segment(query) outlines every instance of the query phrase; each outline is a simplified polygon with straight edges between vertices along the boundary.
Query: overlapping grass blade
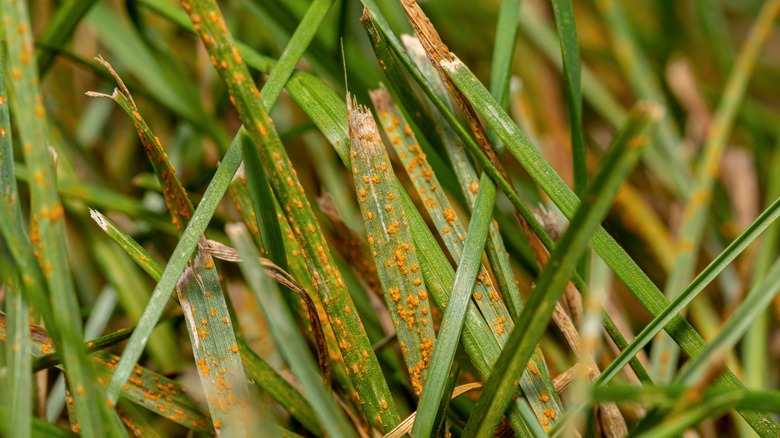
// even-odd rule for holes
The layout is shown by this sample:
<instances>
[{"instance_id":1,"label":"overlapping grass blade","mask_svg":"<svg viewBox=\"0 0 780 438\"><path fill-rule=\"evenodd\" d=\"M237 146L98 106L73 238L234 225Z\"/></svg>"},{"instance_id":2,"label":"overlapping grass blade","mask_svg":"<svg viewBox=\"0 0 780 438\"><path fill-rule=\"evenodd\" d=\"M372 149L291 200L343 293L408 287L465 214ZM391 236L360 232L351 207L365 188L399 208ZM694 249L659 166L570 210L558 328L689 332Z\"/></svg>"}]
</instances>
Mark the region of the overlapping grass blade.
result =
<instances>
[{"instance_id":1,"label":"overlapping grass blade","mask_svg":"<svg viewBox=\"0 0 780 438\"><path fill-rule=\"evenodd\" d=\"M626 364L628 359L634 356L676 317L713 279L741 253L776 219L780 216L780 199L778 199L749 227L736 239L691 282L676 298L661 311L657 313L653 321L646 326L635 338L631 343L604 371L597 383L607 383ZM694 350L696 354L704 348L703 343Z\"/></svg>"},{"instance_id":2,"label":"overlapping grass blade","mask_svg":"<svg viewBox=\"0 0 780 438\"><path fill-rule=\"evenodd\" d=\"M5 1L0 4L5 21L5 39L8 51L8 66L16 96L15 106L17 125L21 127L19 135L27 164L35 183L31 188L31 242L38 256L38 260L49 287L51 302L41 303L45 308L54 307L57 312L43 310L45 316L54 316L46 322L59 333L66 373L73 392L78 418L74 419L84 434L100 436L123 436L124 432L116 416L107 403L104 391L97 385L93 368L81 348L82 323L68 260L64 228L64 210L56 191L56 184L52 159L46 145L50 144L47 133L46 113L38 83L38 73L33 51L31 31L26 3Z\"/></svg>"},{"instance_id":3,"label":"overlapping grass blade","mask_svg":"<svg viewBox=\"0 0 780 438\"><path fill-rule=\"evenodd\" d=\"M682 291L693 276L696 265L697 257L707 223L708 212L716 179L720 169L720 163L740 105L747 88L748 82L763 47L771 32L771 26L780 11L780 1L774 0L764 4L735 62L734 68L728 79L714 118L709 128L691 191L683 211L674 263L665 284L664 291L668 299L673 299ZM657 374L663 381L667 381L677 368L679 350L668 337L664 336L654 343L652 350L652 361Z\"/></svg>"},{"instance_id":4,"label":"overlapping grass blade","mask_svg":"<svg viewBox=\"0 0 780 438\"><path fill-rule=\"evenodd\" d=\"M717 360L717 356L735 345L753 323L758 315L766 309L780 289L780 262L776 261L765 277L763 281L753 287L745 299L720 329L719 334L701 351L687 362L675 377L674 382L682 384L695 384L698 379L712 360Z\"/></svg>"},{"instance_id":5,"label":"overlapping grass blade","mask_svg":"<svg viewBox=\"0 0 780 438\"><path fill-rule=\"evenodd\" d=\"M122 390L122 398L132 402L183 426L200 432L213 431L210 420L207 415L203 414L195 401L190 398L182 386L164 376L143 367L136 366L133 371L133 376ZM44 358L54 353L54 345L48 333L38 326L30 325L31 335L31 354L33 358ZM90 356L90 360L94 364L99 376L99 382L107 383L119 359L118 357L101 351L95 351ZM5 339L6 334L4 324L0 324L0 339ZM116 336L111 342L122 337Z\"/></svg>"},{"instance_id":6,"label":"overlapping grass blade","mask_svg":"<svg viewBox=\"0 0 780 438\"><path fill-rule=\"evenodd\" d=\"M377 110L384 129L430 216L439 234L453 258L462 260L465 254L470 254L478 270L473 277L467 275L461 279L464 283L454 285L454 289L466 293L455 302L451 300L447 305L448 312L464 312L453 319L455 325L448 326L449 343L434 357L440 357L435 376L437 388L432 395L442 390L449 371L448 367L453 358L472 290L475 301L500 346L504 345L514 324L486 269L481 263L483 250L467 252L464 243L469 236L441 187L439 180L428 164L426 157L422 152L412 130L386 90L381 89L371 93L372 99ZM555 411L557 415L563 414L541 353L535 354L533 361L539 373L526 372L522 377L520 384L537 416L542 423L550 421L544 412ZM439 402L429 399L421 401L416 424L425 424L433 419ZM475 209L486 209L482 218L488 228L492 220L492 203L477 203ZM430 430L419 429L416 434L428 435ZM495 199L495 189L488 195L490 199ZM440 401L445 394L438 394L435 399ZM472 224L476 221L473 215Z\"/></svg>"},{"instance_id":7,"label":"overlapping grass blade","mask_svg":"<svg viewBox=\"0 0 780 438\"><path fill-rule=\"evenodd\" d=\"M353 100L348 107L351 151L354 178L368 242L383 292L409 373L412 387L417 395L422 394L436 339L428 296L428 291L423 283L421 268L399 192L389 159L375 122L369 110Z\"/></svg>"},{"instance_id":8,"label":"overlapping grass blade","mask_svg":"<svg viewBox=\"0 0 780 438\"><path fill-rule=\"evenodd\" d=\"M535 181L567 217L572 216L579 202L576 197L561 179L543 159L531 143L467 68L458 59L447 63L446 71L461 90L483 116L488 125L493 128L509 149ZM592 238L591 245L642 304L653 316L657 316L668 304L662 294L647 276L603 228L599 228ZM687 354L695 354L703 345L703 340L683 318L676 316L667 327L667 331ZM773 435L773 431L780 431L780 426L775 420L755 412L739 411L757 432ZM716 380L717 385L733 388L741 387L741 383L729 369Z\"/></svg>"},{"instance_id":9,"label":"overlapping grass blade","mask_svg":"<svg viewBox=\"0 0 780 438\"><path fill-rule=\"evenodd\" d=\"M238 339L237 343L246 372L255 381L284 408L310 430L315 432L319 429L311 407L302 396L261 358L251 351L247 345L242 339ZM154 280L159 282L164 270L162 265L136 242L109 219L98 212L93 210L91 214L96 223L124 250L130 255L136 263L144 269ZM127 337L127 333L116 333L115 339L95 340L91 342L96 349L103 345L108 345Z\"/></svg>"},{"instance_id":10,"label":"overlapping grass blade","mask_svg":"<svg viewBox=\"0 0 780 438\"><path fill-rule=\"evenodd\" d=\"M143 314L145 305L149 298L148 286L139 270L122 250L103 236L93 225L86 233L89 237L92 252L95 256L98 266L117 293L122 306L131 322L136 325ZM176 353L178 349L178 344L172 328L168 324L159 326L153 337L149 339L148 350L151 357L162 372L170 372L179 369L183 362L180 355Z\"/></svg>"},{"instance_id":11,"label":"overlapping grass blade","mask_svg":"<svg viewBox=\"0 0 780 438\"><path fill-rule=\"evenodd\" d=\"M763 346L769 342L770 325L769 325L771 312L767 311L757 317L747 333L741 347L745 370L745 383L748 388L757 389L764 388L768 381L769 375L769 363L766 350ZM772 256L776 249L777 239L780 232L780 228L775 226L768 229L763 235L756 251L750 278L750 287L757 285L765 276L771 264ZM780 173L772 172L767 183L765 198L768 208L774 200L780 198ZM769 168L780 168L780 149L776 141L775 148L770 157Z\"/></svg>"},{"instance_id":12,"label":"overlapping grass blade","mask_svg":"<svg viewBox=\"0 0 780 438\"><path fill-rule=\"evenodd\" d=\"M257 262L260 255L246 229L239 225L227 229L228 234L244 260L240 266L255 295L257 301L261 308L277 347L282 353L307 394L319 423L325 431L333 436L355 436L348 422L327 390L306 345L305 341L292 322L293 320L289 313L279 292Z\"/></svg>"},{"instance_id":13,"label":"overlapping grass blade","mask_svg":"<svg viewBox=\"0 0 780 438\"><path fill-rule=\"evenodd\" d=\"M641 403L650 404L661 407L673 407L682 399L693 395L692 388L680 385L658 386L637 386L620 384L606 386L594 387L592 397L594 401L613 401L619 403ZM719 395L728 394L736 400L731 408L772 412L780 412L780 394L776 391L770 391L735 389L710 388L700 393L695 397L699 400L710 400Z\"/></svg>"},{"instance_id":14,"label":"overlapping grass blade","mask_svg":"<svg viewBox=\"0 0 780 438\"><path fill-rule=\"evenodd\" d=\"M245 407L248 402L249 393L229 312L212 256L203 249L199 249L189 267L184 271L176 289L185 318L202 385L209 396L207 402L218 433L246 433L251 424L245 424ZM117 88L111 96L133 120L148 158L163 189L164 199L172 217L172 221L177 230L182 230L191 218L194 209L161 144L139 113L130 95L120 78L116 76L121 89ZM146 309L143 315L162 312L165 302L161 301L158 309ZM114 400L118 396L113 380L108 393ZM134 364L128 360L119 366L129 367ZM111 66L101 60L104 65L113 73Z\"/></svg>"},{"instance_id":15,"label":"overlapping grass blade","mask_svg":"<svg viewBox=\"0 0 780 438\"><path fill-rule=\"evenodd\" d=\"M29 249L29 244L23 228L23 221L14 172L14 163L7 95L5 85L5 50L0 47L0 204L0 274L0 281L5 291L5 310L10 320L10 343L7 339L2 356L5 375L0 378L0 392L8 402L9 414L6 418L10 424L6 426L23 436L31 436L32 414L31 362L29 356L29 347L30 335L27 320L29 313L28 300L37 299L37 304L43 304L44 294L40 273ZM17 249L16 253L24 269L19 269L8 246L19 244L28 251ZM36 272L30 273L31 281L26 285L20 282L19 272L28 273L31 266ZM26 252L22 259L18 256L20 252ZM28 292L23 296L23 288L27 288Z\"/></svg>"},{"instance_id":16,"label":"overlapping grass blade","mask_svg":"<svg viewBox=\"0 0 780 438\"><path fill-rule=\"evenodd\" d=\"M629 119L625 128L616 138L610 151L604 159L602 166L582 204L578 209L541 275L516 324L524 329L513 331L507 344L493 369L464 433L483 435L493 433L509 402L516 392L514 381L526 366L535 346L545 329L557 302L576 267L580 256L588 244L590 237L598 228L600 222L606 214L619 187L638 160L643 146L646 142L645 130L651 122L659 117L661 111L651 104L647 103L639 106Z\"/></svg>"},{"instance_id":17,"label":"overlapping grass blade","mask_svg":"<svg viewBox=\"0 0 780 438\"><path fill-rule=\"evenodd\" d=\"M305 195L263 103L257 99L261 95L251 80L251 76L231 35L227 32L221 13L213 1L184 1L183 5L212 59L214 66L225 84L251 139L259 149L260 157L274 192L303 251L317 291L330 318L339 318L344 325L335 331L348 369L352 372L352 381L363 403L369 423L383 431L391 429L399 421L386 380L375 378L381 375L380 368L344 283L332 257Z\"/></svg>"}]
</instances>

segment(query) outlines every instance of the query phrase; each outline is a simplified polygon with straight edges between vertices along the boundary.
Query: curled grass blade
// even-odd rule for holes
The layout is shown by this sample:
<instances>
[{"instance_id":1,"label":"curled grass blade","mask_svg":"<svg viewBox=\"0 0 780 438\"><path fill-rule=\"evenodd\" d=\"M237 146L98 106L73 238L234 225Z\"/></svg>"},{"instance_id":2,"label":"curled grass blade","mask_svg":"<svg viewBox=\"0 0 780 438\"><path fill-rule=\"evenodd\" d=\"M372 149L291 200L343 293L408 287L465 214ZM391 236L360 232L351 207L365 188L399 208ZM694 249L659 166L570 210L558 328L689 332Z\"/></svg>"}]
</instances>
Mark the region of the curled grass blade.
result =
<instances>
[{"instance_id":1,"label":"curled grass blade","mask_svg":"<svg viewBox=\"0 0 780 438\"><path fill-rule=\"evenodd\" d=\"M64 209L56 191L56 182L52 160L46 145L50 144L43 100L38 84L38 72L34 56L30 23L26 3L7 1L0 3L7 33L5 39L8 51L8 66L16 96L16 120L21 129L19 135L27 164L35 183L31 187L31 242L38 255L38 260L49 288L51 300L42 306L56 308L58 312L48 312L55 317L47 322L61 335L65 370L73 392L78 416L77 421L82 432L88 435L103 436L123 436L124 432L117 418L106 402L105 392L96 384L94 371L82 349L80 342L82 331L79 307L68 261L64 224Z\"/></svg>"},{"instance_id":2,"label":"curled grass blade","mask_svg":"<svg viewBox=\"0 0 780 438\"><path fill-rule=\"evenodd\" d=\"M260 93L254 84L237 46L225 26L224 19L215 2L202 0L189 2L185 0L182 5L189 15L217 71L226 87L250 137L256 146L274 192L299 243L314 281L314 285L330 318L342 320L343 327L335 330L347 368L352 372L351 377L357 392L363 401L368 421L382 431L390 430L399 420L387 383L381 376L381 370L357 313L353 311L354 305L325 241L319 226L287 155L262 101L258 100Z\"/></svg>"},{"instance_id":3,"label":"curled grass blade","mask_svg":"<svg viewBox=\"0 0 780 438\"><path fill-rule=\"evenodd\" d=\"M279 292L260 266L255 262L259 257L259 253L247 230L241 224L227 228L228 234L244 260L240 266L257 299L277 347L281 351L287 362L300 382L312 405L313 410L321 427L331 436L354 436L351 426L327 390L310 354L303 337L292 322L292 316L283 314L289 313Z\"/></svg>"},{"instance_id":4,"label":"curled grass blade","mask_svg":"<svg viewBox=\"0 0 780 438\"><path fill-rule=\"evenodd\" d=\"M626 126L613 142L613 145L582 204L577 211L546 266L543 270L531 295L517 322L524 329L513 331L489 377L464 432L483 435L493 433L509 402L516 392L514 381L526 366L536 344L543 334L557 301L575 270L580 256L587 247L589 238L598 228L600 222L606 214L618 189L638 160L643 146L646 142L645 131L651 122L659 117L660 110L651 104L644 104L639 106L629 119Z\"/></svg>"},{"instance_id":5,"label":"curled grass blade","mask_svg":"<svg viewBox=\"0 0 780 438\"><path fill-rule=\"evenodd\" d=\"M694 274L698 253L707 223L708 213L716 179L720 169L720 163L740 105L746 91L748 82L763 47L771 32L771 26L780 11L780 1L772 0L764 4L746 40L735 61L734 68L727 81L724 91L712 122L707 133L701 160L698 164L692 190L683 210L676 252L673 265L665 284L664 291L668 299L673 299L683 290ZM679 350L668 337L664 336L655 342L652 351L652 363L657 374L663 381L667 381L677 368Z\"/></svg>"},{"instance_id":6,"label":"curled grass blade","mask_svg":"<svg viewBox=\"0 0 780 438\"><path fill-rule=\"evenodd\" d=\"M446 71L484 118L487 123L505 143L507 147L536 182L567 217L571 218L579 202L577 198L541 156L527 138L462 62L456 60L450 63ZM656 316L665 309L668 303L661 292L629 256L602 227L598 228L591 240L592 247L613 270L651 315ZM702 338L682 317L676 316L665 329L687 354L693 354L704 345ZM780 430L780 425L775 420L754 412L740 411L741 415L747 420L756 431L771 435ZM717 385L738 389L742 385L729 369L716 380Z\"/></svg>"},{"instance_id":7,"label":"curled grass blade","mask_svg":"<svg viewBox=\"0 0 780 438\"><path fill-rule=\"evenodd\" d=\"M391 164L373 117L368 109L353 100L348 108L350 122L350 140L354 179L366 232L366 236L384 295L410 376L412 387L417 395L422 394L436 339L427 290L424 284L417 254L395 180Z\"/></svg>"}]
</instances>

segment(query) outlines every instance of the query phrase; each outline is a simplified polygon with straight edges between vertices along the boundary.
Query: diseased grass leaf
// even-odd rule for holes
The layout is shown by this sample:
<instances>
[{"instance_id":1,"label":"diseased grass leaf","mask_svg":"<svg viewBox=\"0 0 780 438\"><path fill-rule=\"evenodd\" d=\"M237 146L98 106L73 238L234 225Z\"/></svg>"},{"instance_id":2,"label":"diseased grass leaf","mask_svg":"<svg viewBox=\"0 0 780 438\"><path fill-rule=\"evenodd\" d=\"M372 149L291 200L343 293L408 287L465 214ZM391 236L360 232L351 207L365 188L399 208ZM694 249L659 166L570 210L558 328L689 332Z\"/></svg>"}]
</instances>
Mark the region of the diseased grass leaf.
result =
<instances>
[{"instance_id":1,"label":"diseased grass leaf","mask_svg":"<svg viewBox=\"0 0 780 438\"><path fill-rule=\"evenodd\" d=\"M409 373L412 387L418 396L422 393L436 339L427 289L424 284L416 248L413 241L390 161L373 117L367 108L352 100L348 110L350 121L350 140L354 179L366 232L366 236L385 298Z\"/></svg>"},{"instance_id":2,"label":"diseased grass leaf","mask_svg":"<svg viewBox=\"0 0 780 438\"><path fill-rule=\"evenodd\" d=\"M59 337L58 342L64 357L65 371L73 390L78 418L71 418L86 435L107 436L123 436L124 432L116 416L111 410L102 389L96 384L94 371L81 348L82 324L67 254L64 224L64 208L57 194L53 162L48 147L48 129L43 101L38 82L28 10L25 2L3 1L0 6L5 21L5 39L8 56L7 70L4 63L2 70L10 72L11 82L16 93L14 107L17 124L25 128L19 133L23 152L34 182L31 188L30 240L49 288L51 303L39 302L42 308L56 307L58 312L47 312L47 323L56 329Z\"/></svg>"},{"instance_id":3,"label":"diseased grass leaf","mask_svg":"<svg viewBox=\"0 0 780 438\"><path fill-rule=\"evenodd\" d=\"M314 288L320 296L329 318L340 320L343 326L335 328L336 336L355 388L362 400L369 423L383 431L391 429L399 420L386 381L373 377L381 374L380 368L347 290L332 257L300 183L262 102L258 100L260 93L251 81L248 70L232 37L227 31L221 14L214 1L184 1L183 5L230 94L250 137L256 146L274 192L299 243L314 281Z\"/></svg>"},{"instance_id":4,"label":"diseased grass leaf","mask_svg":"<svg viewBox=\"0 0 780 438\"><path fill-rule=\"evenodd\" d=\"M249 400L249 391L238 351L238 347L231 318L212 256L204 248L200 248L180 278L176 289L188 329L193 351L211 415L218 433L233 434L247 433L253 425L245 423L248 413L245 408ZM144 148L162 187L166 204L171 214L174 225L180 232L192 217L194 210L190 200L158 139L152 132L138 111L132 98L120 78L116 76L119 86L110 97L118 103L133 120ZM139 324L143 324L145 315L161 315L165 302L161 301L157 308L146 308ZM133 352L122 365L126 367L132 364ZM101 59L102 63L115 75L110 65ZM116 390L109 395L115 397ZM143 326L152 328L154 324Z\"/></svg>"}]
</instances>

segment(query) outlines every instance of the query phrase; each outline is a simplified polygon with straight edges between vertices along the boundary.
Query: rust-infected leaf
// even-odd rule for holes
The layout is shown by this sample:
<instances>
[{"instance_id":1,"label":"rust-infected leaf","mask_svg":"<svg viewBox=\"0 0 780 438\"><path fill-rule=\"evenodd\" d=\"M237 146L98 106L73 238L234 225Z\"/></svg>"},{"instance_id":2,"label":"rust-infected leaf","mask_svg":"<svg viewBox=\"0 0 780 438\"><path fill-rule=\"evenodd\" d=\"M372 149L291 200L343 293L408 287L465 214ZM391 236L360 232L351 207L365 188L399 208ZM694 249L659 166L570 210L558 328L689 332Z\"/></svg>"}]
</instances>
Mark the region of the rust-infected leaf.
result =
<instances>
[{"instance_id":1,"label":"rust-infected leaf","mask_svg":"<svg viewBox=\"0 0 780 438\"><path fill-rule=\"evenodd\" d=\"M421 394L435 339L430 302L413 241L391 165L374 120L369 110L354 101L348 107L350 127L351 151L356 189L370 249L399 340L400 347L409 370L413 388L417 394Z\"/></svg>"}]
</instances>

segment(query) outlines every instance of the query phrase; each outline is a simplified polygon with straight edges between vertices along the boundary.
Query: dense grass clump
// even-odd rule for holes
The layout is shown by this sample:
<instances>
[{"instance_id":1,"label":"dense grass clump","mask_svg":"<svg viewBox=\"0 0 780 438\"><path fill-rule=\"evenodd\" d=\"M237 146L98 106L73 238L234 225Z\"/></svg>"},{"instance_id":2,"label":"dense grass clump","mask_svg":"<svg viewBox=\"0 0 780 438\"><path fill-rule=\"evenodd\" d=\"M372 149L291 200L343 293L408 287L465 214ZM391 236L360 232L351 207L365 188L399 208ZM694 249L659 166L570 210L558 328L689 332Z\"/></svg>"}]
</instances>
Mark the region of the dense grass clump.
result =
<instances>
[{"instance_id":1,"label":"dense grass clump","mask_svg":"<svg viewBox=\"0 0 780 438\"><path fill-rule=\"evenodd\" d=\"M204 0L48 1L0 0L3 39L0 61L0 436L414 436L779 436L777 381L780 273L776 219L780 215L779 66L775 26L780 0L645 2L612 1L300 0Z\"/></svg>"}]
</instances>

